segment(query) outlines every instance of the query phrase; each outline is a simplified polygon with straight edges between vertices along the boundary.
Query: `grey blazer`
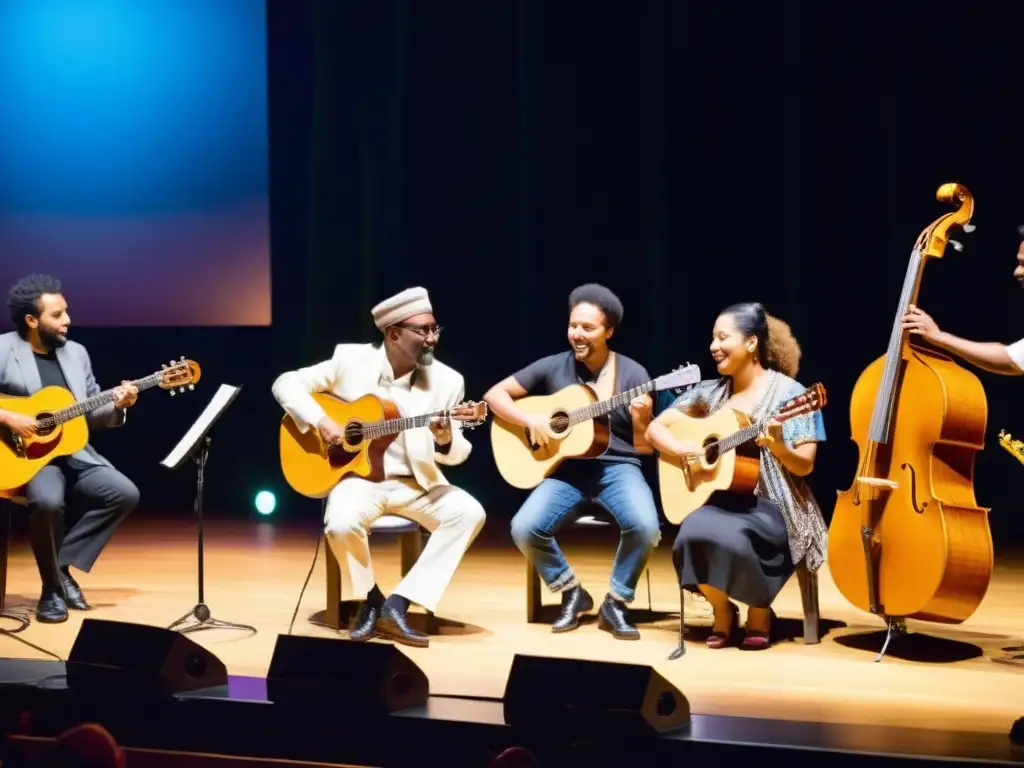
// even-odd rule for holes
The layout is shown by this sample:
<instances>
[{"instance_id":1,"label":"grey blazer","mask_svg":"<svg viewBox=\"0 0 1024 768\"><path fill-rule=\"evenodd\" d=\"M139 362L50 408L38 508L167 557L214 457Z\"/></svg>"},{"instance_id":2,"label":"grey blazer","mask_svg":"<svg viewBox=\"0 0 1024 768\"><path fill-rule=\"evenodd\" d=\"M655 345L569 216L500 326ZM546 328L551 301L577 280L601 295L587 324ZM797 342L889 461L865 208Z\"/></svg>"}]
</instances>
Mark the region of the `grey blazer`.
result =
<instances>
[{"instance_id":1,"label":"grey blazer","mask_svg":"<svg viewBox=\"0 0 1024 768\"><path fill-rule=\"evenodd\" d=\"M14 331L0 335L0 395L24 397L41 390L41 382L31 346ZM80 402L99 394L102 390L95 380L89 356L84 346L71 340L57 350L57 358L75 400ZM86 417L90 429L118 427L125 423L127 413L122 409L116 409L111 402L91 412ZM83 464L112 466L109 461L89 444L72 456Z\"/></svg>"}]
</instances>

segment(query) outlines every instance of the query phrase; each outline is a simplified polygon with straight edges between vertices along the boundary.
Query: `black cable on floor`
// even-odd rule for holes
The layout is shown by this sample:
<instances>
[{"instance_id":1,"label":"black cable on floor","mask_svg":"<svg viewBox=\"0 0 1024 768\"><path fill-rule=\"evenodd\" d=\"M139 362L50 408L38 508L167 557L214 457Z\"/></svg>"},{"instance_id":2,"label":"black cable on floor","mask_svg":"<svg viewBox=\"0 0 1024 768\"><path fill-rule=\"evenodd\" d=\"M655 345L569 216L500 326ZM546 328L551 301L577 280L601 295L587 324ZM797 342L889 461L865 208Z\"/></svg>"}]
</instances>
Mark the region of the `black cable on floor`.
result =
<instances>
[{"instance_id":1,"label":"black cable on floor","mask_svg":"<svg viewBox=\"0 0 1024 768\"><path fill-rule=\"evenodd\" d=\"M316 547L310 568L303 585L296 605L293 614L288 631L288 635L292 634L293 627L299 610L304 593L314 570L318 555L321 541L323 537L323 530L322 527L318 535Z\"/></svg>"},{"instance_id":2,"label":"black cable on floor","mask_svg":"<svg viewBox=\"0 0 1024 768\"><path fill-rule=\"evenodd\" d=\"M58 655L27 640L17 635L23 629L13 630L0 629L0 636L4 636L9 637L53 658L61 662L67 661Z\"/></svg>"}]
</instances>

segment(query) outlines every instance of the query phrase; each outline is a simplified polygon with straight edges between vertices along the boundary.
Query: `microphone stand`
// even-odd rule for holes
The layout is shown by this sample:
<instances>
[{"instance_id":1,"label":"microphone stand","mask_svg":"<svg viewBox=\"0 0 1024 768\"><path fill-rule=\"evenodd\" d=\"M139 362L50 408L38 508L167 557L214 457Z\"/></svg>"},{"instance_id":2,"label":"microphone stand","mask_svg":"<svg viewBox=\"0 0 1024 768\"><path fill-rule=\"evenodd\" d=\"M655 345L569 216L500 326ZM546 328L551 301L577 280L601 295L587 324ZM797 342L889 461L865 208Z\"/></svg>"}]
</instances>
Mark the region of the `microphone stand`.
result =
<instances>
[{"instance_id":1,"label":"microphone stand","mask_svg":"<svg viewBox=\"0 0 1024 768\"><path fill-rule=\"evenodd\" d=\"M246 630L256 635L257 631L253 626L219 620L213 617L211 611L204 601L204 546L203 513L204 472L209 452L210 440L209 436L203 436L197 443L193 458L197 466L197 485L194 509L197 516L198 578L198 600L193 609L171 624L168 629L180 632L184 634L207 629L233 629ZM190 618L194 622L189 626Z\"/></svg>"}]
</instances>

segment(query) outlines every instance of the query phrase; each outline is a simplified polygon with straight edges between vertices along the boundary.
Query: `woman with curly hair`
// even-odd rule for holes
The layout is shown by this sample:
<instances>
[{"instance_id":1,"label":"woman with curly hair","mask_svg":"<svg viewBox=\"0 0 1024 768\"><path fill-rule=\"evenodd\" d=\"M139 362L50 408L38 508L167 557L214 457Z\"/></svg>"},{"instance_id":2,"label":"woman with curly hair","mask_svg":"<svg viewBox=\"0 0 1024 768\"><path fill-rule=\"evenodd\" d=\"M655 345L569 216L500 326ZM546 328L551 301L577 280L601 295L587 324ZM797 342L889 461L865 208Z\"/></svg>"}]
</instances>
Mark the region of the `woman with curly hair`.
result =
<instances>
[{"instance_id":1,"label":"woman with curly hair","mask_svg":"<svg viewBox=\"0 0 1024 768\"><path fill-rule=\"evenodd\" d=\"M751 497L718 491L682 521L673 549L673 561L682 588L702 593L714 609L714 629L706 644L718 649L741 641L736 600L748 606L745 634L739 647L750 651L770 647L771 603L802 560L812 573L822 565L827 547L827 528L818 505L804 478L813 470L817 443L826 440L820 410L779 423L772 418L756 441L760 448L761 467L757 488ZM682 444L667 428L684 413L696 417L707 416L722 407L737 409L759 422L806 388L795 380L801 352L787 324L767 314L760 303L742 303L726 308L717 319L710 348L720 378L703 381L680 397L649 426L647 440L667 456L694 456L701 446Z\"/></svg>"}]
</instances>

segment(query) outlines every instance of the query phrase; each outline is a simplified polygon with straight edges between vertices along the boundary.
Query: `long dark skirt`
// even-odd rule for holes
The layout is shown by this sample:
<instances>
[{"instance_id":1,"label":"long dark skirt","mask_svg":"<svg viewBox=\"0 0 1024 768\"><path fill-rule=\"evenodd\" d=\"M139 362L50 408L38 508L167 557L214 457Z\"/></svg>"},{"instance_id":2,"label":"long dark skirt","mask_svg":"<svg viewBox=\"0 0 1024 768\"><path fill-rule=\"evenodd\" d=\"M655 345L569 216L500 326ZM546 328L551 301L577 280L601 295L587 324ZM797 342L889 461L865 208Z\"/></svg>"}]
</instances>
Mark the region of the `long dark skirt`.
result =
<instances>
[{"instance_id":1,"label":"long dark skirt","mask_svg":"<svg viewBox=\"0 0 1024 768\"><path fill-rule=\"evenodd\" d=\"M681 587L694 590L701 584L707 584L727 594L730 598L750 606L765 608L769 606L795 570L790 553L786 526L780 510L774 501L754 496L739 496L716 491L705 506L700 507L683 520L673 547L673 561Z\"/></svg>"}]
</instances>

